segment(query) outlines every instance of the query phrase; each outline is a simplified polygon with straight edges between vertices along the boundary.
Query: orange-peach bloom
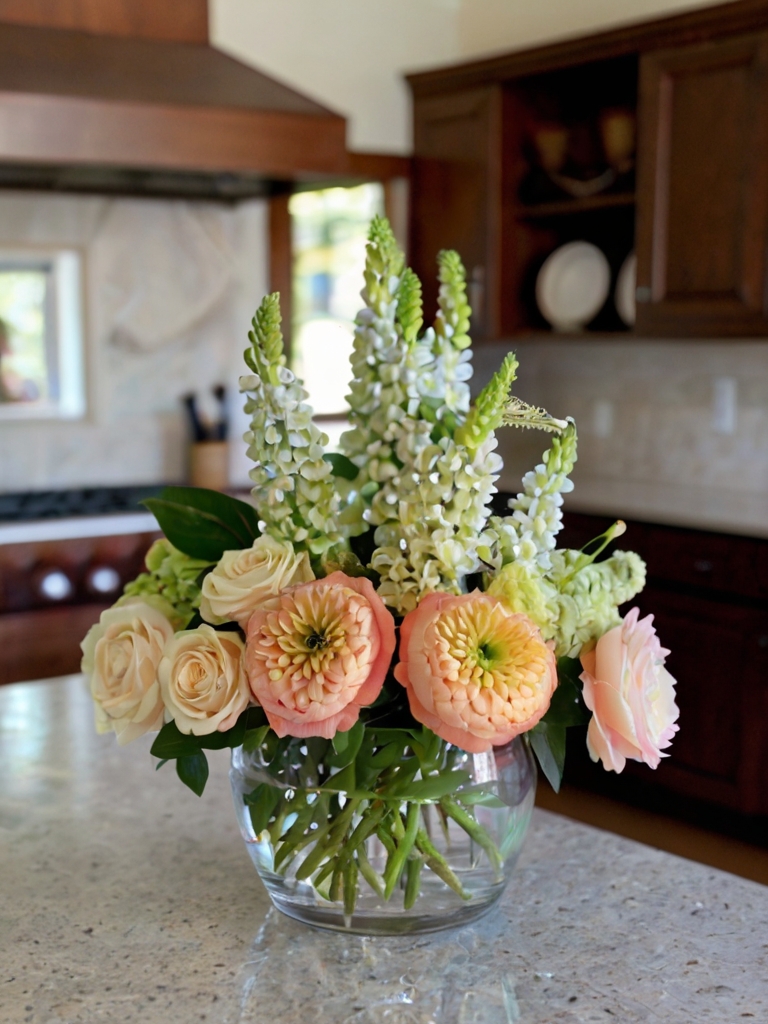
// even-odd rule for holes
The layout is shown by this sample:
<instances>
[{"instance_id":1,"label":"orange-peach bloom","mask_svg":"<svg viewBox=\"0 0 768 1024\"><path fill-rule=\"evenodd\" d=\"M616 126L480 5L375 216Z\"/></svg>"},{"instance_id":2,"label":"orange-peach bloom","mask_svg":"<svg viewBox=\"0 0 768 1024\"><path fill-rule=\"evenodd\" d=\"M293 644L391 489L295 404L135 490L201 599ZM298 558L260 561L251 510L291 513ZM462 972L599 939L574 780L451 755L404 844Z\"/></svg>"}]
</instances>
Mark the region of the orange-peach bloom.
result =
<instances>
[{"instance_id":1,"label":"orange-peach bloom","mask_svg":"<svg viewBox=\"0 0 768 1024\"><path fill-rule=\"evenodd\" d=\"M661 647L652 624L653 615L638 621L639 609L632 608L621 623L602 636L594 649L581 655L584 701L593 714L588 727L587 744L592 761L601 760L605 769L622 772L627 759L641 761L653 768L657 767L678 728L675 724L680 713L675 703L675 681L663 665L669 651Z\"/></svg>"},{"instance_id":2,"label":"orange-peach bloom","mask_svg":"<svg viewBox=\"0 0 768 1024\"><path fill-rule=\"evenodd\" d=\"M280 736L332 738L336 732L349 730L358 720L360 709L378 698L396 645L394 619L366 577L351 578L339 570L322 579L291 587L280 593L278 608L256 610L247 623L246 668L252 692L263 708L273 729Z\"/></svg>"},{"instance_id":3,"label":"orange-peach bloom","mask_svg":"<svg viewBox=\"0 0 768 1024\"><path fill-rule=\"evenodd\" d=\"M471 753L483 753L532 728L547 710L557 682L555 657L533 622L524 614L512 612L499 598L477 591L464 595L430 592L401 624L400 661L393 674L406 689L413 716L445 740Z\"/></svg>"}]
</instances>

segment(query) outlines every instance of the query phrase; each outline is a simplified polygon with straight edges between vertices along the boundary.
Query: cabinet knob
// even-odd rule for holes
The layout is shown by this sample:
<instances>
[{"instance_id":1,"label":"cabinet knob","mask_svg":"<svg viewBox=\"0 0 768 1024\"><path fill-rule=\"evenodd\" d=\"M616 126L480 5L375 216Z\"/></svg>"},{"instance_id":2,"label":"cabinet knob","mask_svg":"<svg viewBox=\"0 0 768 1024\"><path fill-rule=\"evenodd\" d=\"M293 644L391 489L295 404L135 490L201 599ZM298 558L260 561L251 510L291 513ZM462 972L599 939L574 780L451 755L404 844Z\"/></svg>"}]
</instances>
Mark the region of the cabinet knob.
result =
<instances>
[{"instance_id":1,"label":"cabinet knob","mask_svg":"<svg viewBox=\"0 0 768 1024\"><path fill-rule=\"evenodd\" d=\"M65 572L59 569L53 569L44 573L39 579L37 586L39 594L48 601L55 602L65 601L73 595L74 589L72 582Z\"/></svg>"},{"instance_id":2,"label":"cabinet knob","mask_svg":"<svg viewBox=\"0 0 768 1024\"><path fill-rule=\"evenodd\" d=\"M713 564L711 561L704 559L699 559L694 561L694 567L697 572L706 573L711 572L713 568Z\"/></svg>"},{"instance_id":3,"label":"cabinet knob","mask_svg":"<svg viewBox=\"0 0 768 1024\"><path fill-rule=\"evenodd\" d=\"M95 593L102 595L107 595L115 593L121 585L121 578L117 570L110 566L101 565L96 567L91 570L88 576L87 581L88 588Z\"/></svg>"}]
</instances>

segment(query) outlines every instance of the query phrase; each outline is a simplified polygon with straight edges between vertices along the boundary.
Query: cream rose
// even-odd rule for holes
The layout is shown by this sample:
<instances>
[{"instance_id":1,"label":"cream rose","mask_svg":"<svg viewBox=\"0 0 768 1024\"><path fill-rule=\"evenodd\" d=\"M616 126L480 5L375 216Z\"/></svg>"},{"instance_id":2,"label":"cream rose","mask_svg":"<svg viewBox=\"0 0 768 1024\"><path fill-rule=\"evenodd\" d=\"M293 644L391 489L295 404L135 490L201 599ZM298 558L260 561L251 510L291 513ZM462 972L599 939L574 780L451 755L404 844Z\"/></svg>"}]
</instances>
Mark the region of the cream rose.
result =
<instances>
[{"instance_id":1,"label":"cream rose","mask_svg":"<svg viewBox=\"0 0 768 1024\"><path fill-rule=\"evenodd\" d=\"M207 735L216 731L225 731L233 726L249 702L250 692L244 668L244 643L236 632L218 632L210 626L203 624L197 629L177 633L167 646L158 670L158 674L162 696L167 712L174 720L180 732L186 734Z\"/></svg>"},{"instance_id":2,"label":"cream rose","mask_svg":"<svg viewBox=\"0 0 768 1024\"><path fill-rule=\"evenodd\" d=\"M638 621L639 610L633 607L621 623L602 636L594 649L581 655L584 702L593 713L587 732L587 747L593 761L601 760L605 769L622 772L627 759L644 762L652 768L657 767L678 728L676 724L679 714L675 701L675 680L663 665L668 652L661 646L652 624L653 615Z\"/></svg>"},{"instance_id":3,"label":"cream rose","mask_svg":"<svg viewBox=\"0 0 768 1024\"><path fill-rule=\"evenodd\" d=\"M243 629L253 612L267 603L288 587L315 580L307 552L296 553L290 542L282 542L266 535L256 539L250 549L225 552L219 562L203 581L200 613L203 619L214 624L235 620Z\"/></svg>"},{"instance_id":4,"label":"cream rose","mask_svg":"<svg viewBox=\"0 0 768 1024\"><path fill-rule=\"evenodd\" d=\"M167 643L173 635L172 625L161 612L141 600L135 600L103 611L99 623L92 626L81 645L83 653L82 670L89 680L91 693L95 703L96 730L101 733L113 730L122 746L148 731L159 730L163 723L164 708L157 676L157 669Z\"/></svg>"}]
</instances>

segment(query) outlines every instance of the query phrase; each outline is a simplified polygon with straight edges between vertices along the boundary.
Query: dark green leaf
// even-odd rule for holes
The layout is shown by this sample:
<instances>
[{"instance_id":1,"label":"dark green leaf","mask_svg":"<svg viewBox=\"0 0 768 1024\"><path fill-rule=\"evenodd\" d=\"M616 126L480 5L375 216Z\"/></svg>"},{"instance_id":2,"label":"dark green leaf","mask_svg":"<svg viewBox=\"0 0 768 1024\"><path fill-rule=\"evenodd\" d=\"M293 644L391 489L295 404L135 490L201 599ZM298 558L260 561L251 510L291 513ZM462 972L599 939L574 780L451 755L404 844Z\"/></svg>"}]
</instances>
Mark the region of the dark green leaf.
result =
<instances>
[{"instance_id":1,"label":"dark green leaf","mask_svg":"<svg viewBox=\"0 0 768 1024\"><path fill-rule=\"evenodd\" d=\"M254 753L260 748L270 727L266 724L255 729L251 729L246 732L243 742L243 750L247 753Z\"/></svg>"},{"instance_id":2,"label":"dark green leaf","mask_svg":"<svg viewBox=\"0 0 768 1024\"><path fill-rule=\"evenodd\" d=\"M354 761L335 774L331 776L323 783L322 788L330 792L334 792L349 793L355 790L356 783Z\"/></svg>"},{"instance_id":3,"label":"dark green leaf","mask_svg":"<svg viewBox=\"0 0 768 1024\"><path fill-rule=\"evenodd\" d=\"M458 787L469 781L470 774L466 769L439 774L411 782L405 792L404 799L413 800L437 800L451 793L455 792Z\"/></svg>"},{"instance_id":4,"label":"dark green leaf","mask_svg":"<svg viewBox=\"0 0 768 1024\"><path fill-rule=\"evenodd\" d=\"M552 697L549 708L542 721L547 724L568 727L584 724L589 720L590 714L583 701L581 684L577 677L582 668L578 659L560 658L558 661L558 675L559 683Z\"/></svg>"},{"instance_id":5,"label":"dark green leaf","mask_svg":"<svg viewBox=\"0 0 768 1024\"><path fill-rule=\"evenodd\" d=\"M252 826L256 835L260 834L266 827L281 796L281 792L278 788L265 784L260 784L251 793L246 795L244 799L249 808Z\"/></svg>"},{"instance_id":6,"label":"dark green leaf","mask_svg":"<svg viewBox=\"0 0 768 1024\"><path fill-rule=\"evenodd\" d=\"M257 511L251 505L216 491L199 488L183 488L171 487L164 489L159 497L146 499L143 503L154 515L169 541L180 550L194 558L217 562L225 551L248 548L260 534Z\"/></svg>"},{"instance_id":7,"label":"dark green leaf","mask_svg":"<svg viewBox=\"0 0 768 1024\"><path fill-rule=\"evenodd\" d=\"M537 758L542 770L555 792L559 792L563 774L566 748L566 730L565 726L550 724L540 721L534 728L527 733L532 748Z\"/></svg>"},{"instance_id":8,"label":"dark green leaf","mask_svg":"<svg viewBox=\"0 0 768 1024\"><path fill-rule=\"evenodd\" d=\"M170 759L166 758L161 760L156 764L155 769L156 771L163 767Z\"/></svg>"},{"instance_id":9,"label":"dark green leaf","mask_svg":"<svg viewBox=\"0 0 768 1024\"><path fill-rule=\"evenodd\" d=\"M351 729L345 732L337 732L332 741L334 750L339 757L333 760L339 767L343 767L355 760L362 744L365 732L365 726L363 722L358 721Z\"/></svg>"},{"instance_id":10,"label":"dark green leaf","mask_svg":"<svg viewBox=\"0 0 768 1024\"><path fill-rule=\"evenodd\" d=\"M171 721L163 726L151 746L150 753L154 756L165 760L169 760L188 755L193 755L200 750L200 738L195 736L182 734L176 725L175 721Z\"/></svg>"},{"instance_id":11,"label":"dark green leaf","mask_svg":"<svg viewBox=\"0 0 768 1024\"><path fill-rule=\"evenodd\" d=\"M156 737L150 751L152 755L166 760L191 755L202 749L220 749L237 747L243 744L247 730L262 728L266 721L266 717L261 707L250 707L241 714L233 727L223 732L216 731L205 736L188 735L181 733L174 721L165 724Z\"/></svg>"},{"instance_id":12,"label":"dark green leaf","mask_svg":"<svg viewBox=\"0 0 768 1024\"><path fill-rule=\"evenodd\" d=\"M340 477L351 481L356 479L359 473L358 467L348 458L340 453L331 452L323 455L324 460L331 465L333 476Z\"/></svg>"},{"instance_id":13,"label":"dark green leaf","mask_svg":"<svg viewBox=\"0 0 768 1024\"><path fill-rule=\"evenodd\" d=\"M402 758L407 740L404 738L402 743L390 743L378 750L375 754L371 755L367 758L367 763L373 768L381 770L390 766Z\"/></svg>"},{"instance_id":14,"label":"dark green leaf","mask_svg":"<svg viewBox=\"0 0 768 1024\"><path fill-rule=\"evenodd\" d=\"M201 749L195 753L179 757L176 763L177 774L180 780L197 795L201 796L205 788L209 773L209 768L206 756Z\"/></svg>"}]
</instances>

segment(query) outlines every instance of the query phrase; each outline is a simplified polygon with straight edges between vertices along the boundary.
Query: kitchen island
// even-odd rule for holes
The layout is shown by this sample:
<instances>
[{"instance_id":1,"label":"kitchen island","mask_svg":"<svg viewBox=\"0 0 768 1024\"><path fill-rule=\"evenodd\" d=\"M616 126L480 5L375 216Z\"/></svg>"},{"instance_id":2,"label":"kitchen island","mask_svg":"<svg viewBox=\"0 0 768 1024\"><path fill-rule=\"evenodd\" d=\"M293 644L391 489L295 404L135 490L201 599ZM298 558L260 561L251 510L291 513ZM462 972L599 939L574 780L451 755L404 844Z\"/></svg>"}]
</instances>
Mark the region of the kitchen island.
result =
<instances>
[{"instance_id":1,"label":"kitchen island","mask_svg":"<svg viewBox=\"0 0 768 1024\"><path fill-rule=\"evenodd\" d=\"M273 1024L591 1024L602 1021L731 1024L768 1021L768 888L537 810L524 853L500 906L472 927L431 936L372 940L315 931L279 916L271 907L236 829L227 778L227 752L212 752L209 786L200 800L178 782L170 765L155 773L148 736L123 749L109 736L95 736L90 701L80 676L0 687L0 1020L5 1024L95 1024L99 1022Z\"/></svg>"}]
</instances>

